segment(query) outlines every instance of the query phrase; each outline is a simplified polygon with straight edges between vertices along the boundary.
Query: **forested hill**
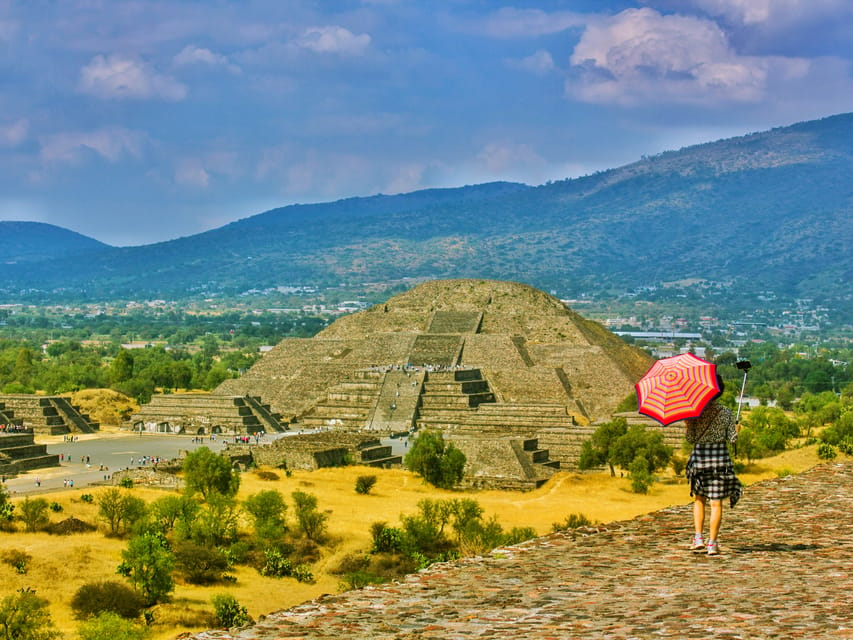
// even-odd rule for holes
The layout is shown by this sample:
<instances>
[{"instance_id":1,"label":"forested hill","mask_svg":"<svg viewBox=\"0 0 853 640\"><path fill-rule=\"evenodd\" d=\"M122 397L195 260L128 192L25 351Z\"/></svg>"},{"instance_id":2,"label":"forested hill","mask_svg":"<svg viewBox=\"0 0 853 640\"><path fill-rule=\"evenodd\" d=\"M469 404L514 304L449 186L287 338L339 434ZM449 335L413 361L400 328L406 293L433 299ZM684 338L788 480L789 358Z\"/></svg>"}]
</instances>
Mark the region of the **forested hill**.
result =
<instances>
[{"instance_id":1,"label":"forested hill","mask_svg":"<svg viewBox=\"0 0 853 640\"><path fill-rule=\"evenodd\" d=\"M853 114L846 114L664 153L617 169L535 187L506 183L421 191L403 195L348 199L326 204L288 206L247 218L212 231L167 242L138 247L97 249L84 259L55 256L46 261L0 265L0 287L5 298L19 297L25 288L98 299L155 296L177 299L204 291L230 293L296 283L316 285L386 281L406 277L511 279L570 297L584 291L621 290L667 281L700 278L732 284L742 291L772 290L778 294L837 300L847 296L853 270L851 209L853 200Z\"/></svg>"},{"instance_id":2,"label":"forested hill","mask_svg":"<svg viewBox=\"0 0 853 640\"><path fill-rule=\"evenodd\" d=\"M37 222L15 221L0 221L0 250L2 250L2 262L8 263L48 260L111 248L107 245L87 236L53 225Z\"/></svg>"}]
</instances>

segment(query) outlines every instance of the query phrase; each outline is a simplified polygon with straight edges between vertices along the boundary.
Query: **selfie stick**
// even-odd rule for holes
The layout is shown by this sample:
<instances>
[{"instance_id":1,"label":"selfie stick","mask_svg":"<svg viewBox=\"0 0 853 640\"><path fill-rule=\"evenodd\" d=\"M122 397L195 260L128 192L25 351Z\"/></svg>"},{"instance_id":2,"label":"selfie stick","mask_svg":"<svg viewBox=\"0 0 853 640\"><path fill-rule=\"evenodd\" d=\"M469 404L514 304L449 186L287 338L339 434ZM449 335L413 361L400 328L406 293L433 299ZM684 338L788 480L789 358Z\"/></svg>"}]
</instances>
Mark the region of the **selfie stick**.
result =
<instances>
[{"instance_id":1,"label":"selfie stick","mask_svg":"<svg viewBox=\"0 0 853 640\"><path fill-rule=\"evenodd\" d=\"M744 369L744 374L740 396L738 403L736 419L736 425L739 421L739 417L741 412L742 403L745 387L747 377L748 369Z\"/></svg>"}]
</instances>

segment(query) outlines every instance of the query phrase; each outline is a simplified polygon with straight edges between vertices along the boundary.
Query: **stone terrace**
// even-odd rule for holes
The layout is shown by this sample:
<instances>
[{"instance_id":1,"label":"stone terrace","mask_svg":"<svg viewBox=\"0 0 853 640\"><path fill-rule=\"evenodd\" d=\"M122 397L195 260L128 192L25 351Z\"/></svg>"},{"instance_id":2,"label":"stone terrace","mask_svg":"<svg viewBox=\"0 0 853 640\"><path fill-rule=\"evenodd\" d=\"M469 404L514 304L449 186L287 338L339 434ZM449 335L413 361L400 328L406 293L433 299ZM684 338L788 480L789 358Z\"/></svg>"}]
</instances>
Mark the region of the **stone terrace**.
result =
<instances>
[{"instance_id":1,"label":"stone terrace","mask_svg":"<svg viewBox=\"0 0 853 640\"><path fill-rule=\"evenodd\" d=\"M690 506L686 504L629 520L571 533L553 534L481 557L436 565L401 582L328 596L267 616L255 626L233 631L209 631L192 636L197 640L228 639L252 640L429 639L591 638L600 639L656 638L691 639L717 638L762 640L771 638L826 639L853 638L853 611L851 607L853 552L853 462L823 464L803 474L776 479L748 487L741 503L733 510L726 509L720 557L689 553L685 547L691 530Z\"/></svg>"}]
</instances>

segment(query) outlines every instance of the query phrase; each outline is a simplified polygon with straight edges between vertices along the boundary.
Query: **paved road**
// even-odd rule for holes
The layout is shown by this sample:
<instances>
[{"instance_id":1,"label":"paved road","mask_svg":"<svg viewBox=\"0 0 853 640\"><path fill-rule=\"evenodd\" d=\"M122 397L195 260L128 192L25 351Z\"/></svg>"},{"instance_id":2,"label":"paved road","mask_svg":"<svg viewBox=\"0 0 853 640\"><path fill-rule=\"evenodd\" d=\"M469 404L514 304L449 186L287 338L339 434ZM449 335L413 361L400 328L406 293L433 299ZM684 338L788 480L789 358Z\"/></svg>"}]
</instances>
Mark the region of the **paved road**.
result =
<instances>
[{"instance_id":1,"label":"paved road","mask_svg":"<svg viewBox=\"0 0 853 640\"><path fill-rule=\"evenodd\" d=\"M112 434L102 437L85 436L74 442L64 442L59 438L53 437L47 447L48 453L61 455L60 467L35 470L6 480L6 486L13 495L41 492L64 488L66 480L73 480L75 489L104 480L106 476L118 470L142 466L144 457L169 459L178 457L181 450L190 451L205 445L215 451L221 451L223 444L222 436L213 441L208 436L201 440L188 436L153 434L118 435ZM271 442L272 436L267 436L260 441Z\"/></svg>"}]
</instances>

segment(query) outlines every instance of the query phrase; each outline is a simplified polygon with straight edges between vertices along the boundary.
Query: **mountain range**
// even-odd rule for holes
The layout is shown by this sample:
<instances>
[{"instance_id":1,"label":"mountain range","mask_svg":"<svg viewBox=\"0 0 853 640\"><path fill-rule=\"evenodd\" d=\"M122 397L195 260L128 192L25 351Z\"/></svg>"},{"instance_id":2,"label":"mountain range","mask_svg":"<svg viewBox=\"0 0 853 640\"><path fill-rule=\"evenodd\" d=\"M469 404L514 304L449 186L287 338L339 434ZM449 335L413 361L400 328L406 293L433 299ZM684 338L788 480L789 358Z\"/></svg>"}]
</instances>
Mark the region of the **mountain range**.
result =
<instances>
[{"instance_id":1,"label":"mountain range","mask_svg":"<svg viewBox=\"0 0 853 640\"><path fill-rule=\"evenodd\" d=\"M568 297L591 291L621 291L662 282L695 279L724 283L739 292L771 291L779 295L829 301L848 300L853 265L851 212L853 203L853 113L840 115L662 153L619 168L537 186L501 182L447 189L431 189L400 195L351 198L323 204L293 205L267 211L197 235L137 247L112 247L68 230L39 223L0 222L4 258L0 268L0 295L7 300L74 298L93 301L153 297L176 299L297 284L330 285L396 281L402 278L485 278L518 281Z\"/></svg>"}]
</instances>

